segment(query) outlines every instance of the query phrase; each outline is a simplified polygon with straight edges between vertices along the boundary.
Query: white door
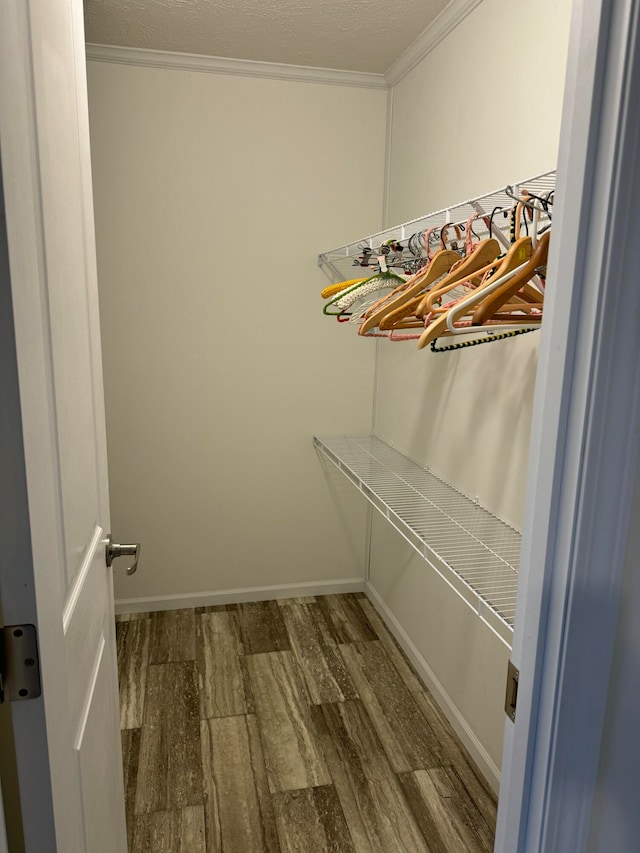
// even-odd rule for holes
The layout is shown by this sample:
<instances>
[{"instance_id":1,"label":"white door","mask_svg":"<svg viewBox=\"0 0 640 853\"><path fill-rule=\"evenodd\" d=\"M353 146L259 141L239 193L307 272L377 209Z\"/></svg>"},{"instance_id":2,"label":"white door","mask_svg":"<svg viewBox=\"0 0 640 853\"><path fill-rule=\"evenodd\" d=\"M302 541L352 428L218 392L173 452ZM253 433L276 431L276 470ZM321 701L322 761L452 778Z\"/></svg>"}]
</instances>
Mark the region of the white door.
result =
<instances>
[{"instance_id":1,"label":"white door","mask_svg":"<svg viewBox=\"0 0 640 853\"><path fill-rule=\"evenodd\" d=\"M0 596L5 624L31 623L37 626L42 676L42 697L12 704L24 832L28 853L126 853L126 841L118 707L112 575L105 562L105 543L110 530L86 86L82 0L2 0L0 7L0 137L8 259L0 273L0 542Z\"/></svg>"}]
</instances>

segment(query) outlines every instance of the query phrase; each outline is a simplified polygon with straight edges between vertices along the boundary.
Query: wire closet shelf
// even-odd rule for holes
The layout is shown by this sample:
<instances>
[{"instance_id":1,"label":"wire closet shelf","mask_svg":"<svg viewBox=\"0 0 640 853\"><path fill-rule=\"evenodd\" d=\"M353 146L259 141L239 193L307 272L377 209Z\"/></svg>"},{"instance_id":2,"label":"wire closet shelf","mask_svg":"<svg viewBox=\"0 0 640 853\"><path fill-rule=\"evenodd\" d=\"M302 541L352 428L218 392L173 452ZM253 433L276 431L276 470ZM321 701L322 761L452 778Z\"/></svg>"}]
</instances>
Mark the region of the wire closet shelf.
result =
<instances>
[{"instance_id":1,"label":"wire closet shelf","mask_svg":"<svg viewBox=\"0 0 640 853\"><path fill-rule=\"evenodd\" d=\"M452 589L478 616L509 649L512 645L521 543L519 532L449 484L373 435L314 436L314 446L343 473Z\"/></svg>"},{"instance_id":2,"label":"wire closet shelf","mask_svg":"<svg viewBox=\"0 0 640 853\"><path fill-rule=\"evenodd\" d=\"M406 243L412 235L430 228L440 228L445 225L464 224L474 214L490 217L495 208L506 210L512 207L518 197L525 190L536 196L543 197L554 191L556 179L556 170L552 170L475 198L430 213L322 253L318 257L318 264L330 278L341 279L345 277L345 261L348 266L359 266L358 259L365 249L370 250L374 256L382 245L389 242ZM508 241L500 230L508 227L508 220L502 221L497 219L494 224L494 236L507 247ZM488 236L488 229L482 219L476 219L473 225L474 232L479 239Z\"/></svg>"}]
</instances>

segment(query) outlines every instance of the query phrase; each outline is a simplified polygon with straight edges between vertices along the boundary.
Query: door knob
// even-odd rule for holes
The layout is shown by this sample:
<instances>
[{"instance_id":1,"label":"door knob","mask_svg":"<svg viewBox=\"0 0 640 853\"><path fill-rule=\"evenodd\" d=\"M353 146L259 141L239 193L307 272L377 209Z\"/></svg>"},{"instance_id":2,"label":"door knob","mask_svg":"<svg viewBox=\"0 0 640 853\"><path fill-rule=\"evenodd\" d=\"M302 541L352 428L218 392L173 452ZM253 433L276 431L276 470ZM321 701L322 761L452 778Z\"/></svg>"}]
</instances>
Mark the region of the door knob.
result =
<instances>
[{"instance_id":1,"label":"door knob","mask_svg":"<svg viewBox=\"0 0 640 853\"><path fill-rule=\"evenodd\" d=\"M140 543L132 544L119 544L114 542L109 534L106 545L106 563L109 568L115 559L122 556L132 556L135 558L133 564L126 569L126 574L131 575L136 572L140 555L141 547Z\"/></svg>"}]
</instances>

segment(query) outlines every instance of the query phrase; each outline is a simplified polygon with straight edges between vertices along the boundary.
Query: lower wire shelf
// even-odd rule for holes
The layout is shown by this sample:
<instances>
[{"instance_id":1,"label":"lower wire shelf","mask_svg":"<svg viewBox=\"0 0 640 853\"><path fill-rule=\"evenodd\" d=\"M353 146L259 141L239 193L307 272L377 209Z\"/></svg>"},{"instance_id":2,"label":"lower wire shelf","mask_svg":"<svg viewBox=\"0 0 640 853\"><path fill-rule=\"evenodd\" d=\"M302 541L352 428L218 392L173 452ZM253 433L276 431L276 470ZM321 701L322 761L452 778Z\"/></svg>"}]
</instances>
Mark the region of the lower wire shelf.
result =
<instances>
[{"instance_id":1,"label":"lower wire shelf","mask_svg":"<svg viewBox=\"0 0 640 853\"><path fill-rule=\"evenodd\" d=\"M343 473L507 647L511 648L515 614L521 539L518 531L438 477L375 436L369 435L314 436L314 446Z\"/></svg>"}]
</instances>

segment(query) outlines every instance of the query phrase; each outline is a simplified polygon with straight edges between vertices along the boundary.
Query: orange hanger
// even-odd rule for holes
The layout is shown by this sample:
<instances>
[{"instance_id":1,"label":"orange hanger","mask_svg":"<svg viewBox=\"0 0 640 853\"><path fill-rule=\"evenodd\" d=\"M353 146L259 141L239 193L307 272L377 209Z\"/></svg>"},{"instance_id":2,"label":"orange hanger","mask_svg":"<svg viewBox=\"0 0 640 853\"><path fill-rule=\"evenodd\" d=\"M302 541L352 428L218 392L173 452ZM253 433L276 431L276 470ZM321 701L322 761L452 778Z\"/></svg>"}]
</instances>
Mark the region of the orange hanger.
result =
<instances>
[{"instance_id":1,"label":"orange hanger","mask_svg":"<svg viewBox=\"0 0 640 853\"><path fill-rule=\"evenodd\" d=\"M472 253L465 258L458 266L447 275L421 299L416 312L417 318L422 318L433 309L433 304L438 297L454 287L463 283L472 284L476 279L479 284L481 274L491 269L491 264L496 262L500 253L500 246L496 239L491 238L478 243Z\"/></svg>"},{"instance_id":2,"label":"orange hanger","mask_svg":"<svg viewBox=\"0 0 640 853\"><path fill-rule=\"evenodd\" d=\"M532 241L530 237L526 236L516 240L511 246L504 257L497 263L489 264L489 269L495 267L494 271L478 288L462 301L470 301L473 306L483 298L482 294L485 289L530 260L532 253ZM420 337L417 348L422 349L438 337L447 333L448 328L447 323L449 312L457 307L457 303L446 306L438 311L439 316L430 323Z\"/></svg>"},{"instance_id":3,"label":"orange hanger","mask_svg":"<svg viewBox=\"0 0 640 853\"><path fill-rule=\"evenodd\" d=\"M500 311L508 300L515 296L522 286L526 284L539 267L546 266L548 255L550 232L546 231L539 239L525 268L504 284L492 292L475 308L472 318L473 325L482 325L492 319L502 319ZM540 293L540 298L537 307L542 307L544 295ZM509 304L511 311L518 310L515 305ZM531 303L528 303L528 309L532 307Z\"/></svg>"},{"instance_id":4,"label":"orange hanger","mask_svg":"<svg viewBox=\"0 0 640 853\"><path fill-rule=\"evenodd\" d=\"M389 312L404 304L430 286L449 270L454 263L459 260L459 255L453 251L444 249L436 252L429 264L408 282L406 287L397 289L395 298L391 299L367 317L358 330L358 334L365 335L372 329L379 325L380 320Z\"/></svg>"}]
</instances>

